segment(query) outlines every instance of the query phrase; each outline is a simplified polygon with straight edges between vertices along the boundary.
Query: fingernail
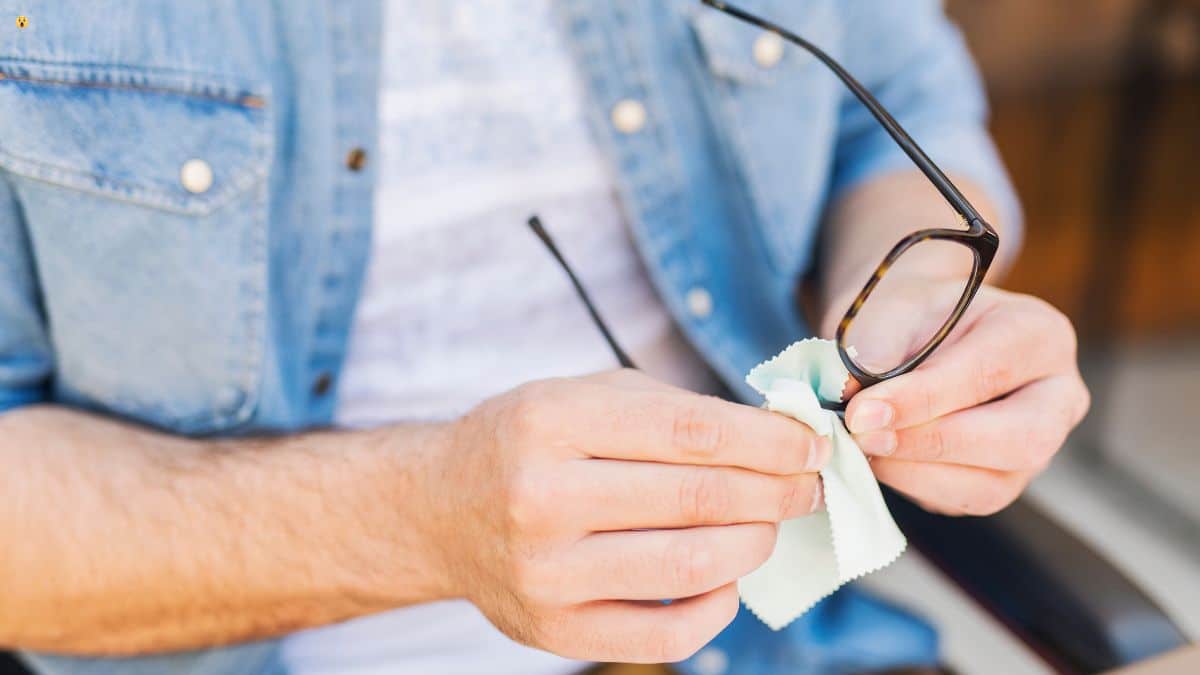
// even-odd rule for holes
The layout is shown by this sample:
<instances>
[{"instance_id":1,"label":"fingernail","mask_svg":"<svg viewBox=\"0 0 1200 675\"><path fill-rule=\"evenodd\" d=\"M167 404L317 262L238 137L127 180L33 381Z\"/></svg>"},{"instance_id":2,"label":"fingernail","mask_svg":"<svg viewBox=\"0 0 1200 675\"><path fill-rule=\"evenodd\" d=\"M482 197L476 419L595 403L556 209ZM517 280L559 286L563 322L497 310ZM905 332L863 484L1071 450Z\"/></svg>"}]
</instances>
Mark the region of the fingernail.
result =
<instances>
[{"instance_id":1,"label":"fingernail","mask_svg":"<svg viewBox=\"0 0 1200 675\"><path fill-rule=\"evenodd\" d=\"M880 456L891 456L896 450L898 442L897 434L894 432L886 431L884 432L877 432L856 436L856 440L864 453L869 455Z\"/></svg>"},{"instance_id":2,"label":"fingernail","mask_svg":"<svg viewBox=\"0 0 1200 675\"><path fill-rule=\"evenodd\" d=\"M889 404L883 401L873 400L868 400L857 406L848 423L849 430L853 433L864 433L887 430L894 420L895 414L894 408Z\"/></svg>"},{"instance_id":3,"label":"fingernail","mask_svg":"<svg viewBox=\"0 0 1200 675\"><path fill-rule=\"evenodd\" d=\"M807 471L818 471L824 468L831 458L832 452L832 442L828 437L822 436L817 436L813 443L806 467Z\"/></svg>"},{"instance_id":4,"label":"fingernail","mask_svg":"<svg viewBox=\"0 0 1200 675\"><path fill-rule=\"evenodd\" d=\"M813 501L809 513L815 513L823 510L825 505L824 494L823 480L818 479L815 486Z\"/></svg>"}]
</instances>

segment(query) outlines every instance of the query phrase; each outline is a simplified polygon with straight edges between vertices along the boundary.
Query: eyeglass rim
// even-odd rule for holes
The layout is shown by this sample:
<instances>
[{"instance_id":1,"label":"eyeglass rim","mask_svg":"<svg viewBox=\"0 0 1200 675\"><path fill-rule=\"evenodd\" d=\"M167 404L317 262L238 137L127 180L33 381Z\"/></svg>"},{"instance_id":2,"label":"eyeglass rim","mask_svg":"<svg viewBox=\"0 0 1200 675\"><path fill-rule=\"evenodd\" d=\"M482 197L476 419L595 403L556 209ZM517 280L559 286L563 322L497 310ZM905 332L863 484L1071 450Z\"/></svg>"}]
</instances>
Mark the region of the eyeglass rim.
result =
<instances>
[{"instance_id":1,"label":"eyeglass rim","mask_svg":"<svg viewBox=\"0 0 1200 675\"><path fill-rule=\"evenodd\" d=\"M908 235L895 245L872 274L839 323L836 332L838 351L846 368L860 385L865 388L910 372L923 363L945 340L961 320L981 287L998 250L999 240L995 232L979 224L966 230L937 228L921 230ZM924 346L899 365L882 373L873 372L859 366L850 355L850 346L846 342L847 333L861 309L886 274L899 258L915 245L932 240L952 242L967 247L973 254L972 272L954 309L943 324Z\"/></svg>"}]
</instances>

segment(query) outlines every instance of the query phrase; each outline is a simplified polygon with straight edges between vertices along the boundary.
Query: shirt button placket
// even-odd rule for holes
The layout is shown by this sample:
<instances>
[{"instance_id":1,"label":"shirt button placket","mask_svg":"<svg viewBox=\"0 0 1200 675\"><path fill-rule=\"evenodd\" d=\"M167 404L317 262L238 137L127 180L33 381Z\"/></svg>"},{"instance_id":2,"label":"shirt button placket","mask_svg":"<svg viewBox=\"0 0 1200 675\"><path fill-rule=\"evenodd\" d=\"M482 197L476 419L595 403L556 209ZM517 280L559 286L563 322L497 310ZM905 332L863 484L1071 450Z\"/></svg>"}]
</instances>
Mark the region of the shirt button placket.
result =
<instances>
[{"instance_id":1,"label":"shirt button placket","mask_svg":"<svg viewBox=\"0 0 1200 675\"><path fill-rule=\"evenodd\" d=\"M320 398L325 396L332 390L333 384L333 375L327 372L322 372L313 383L312 392L314 396Z\"/></svg>"},{"instance_id":2,"label":"shirt button placket","mask_svg":"<svg viewBox=\"0 0 1200 675\"><path fill-rule=\"evenodd\" d=\"M315 270L320 277L315 289L319 296L313 325L315 333L314 347L308 358L309 397L310 413L316 421L325 422L335 418L337 391L356 299L370 245L372 184L367 178L371 145L376 137L379 45L379 3L345 3L330 19L330 58L332 62L334 109L332 123L335 153L326 160L337 164L332 180L330 210L313 228L323 228L321 265Z\"/></svg>"},{"instance_id":3,"label":"shirt button placket","mask_svg":"<svg viewBox=\"0 0 1200 675\"><path fill-rule=\"evenodd\" d=\"M347 169L353 172L359 172L363 170L367 163L367 154L366 150L360 147L356 147L348 152L345 162Z\"/></svg>"}]
</instances>

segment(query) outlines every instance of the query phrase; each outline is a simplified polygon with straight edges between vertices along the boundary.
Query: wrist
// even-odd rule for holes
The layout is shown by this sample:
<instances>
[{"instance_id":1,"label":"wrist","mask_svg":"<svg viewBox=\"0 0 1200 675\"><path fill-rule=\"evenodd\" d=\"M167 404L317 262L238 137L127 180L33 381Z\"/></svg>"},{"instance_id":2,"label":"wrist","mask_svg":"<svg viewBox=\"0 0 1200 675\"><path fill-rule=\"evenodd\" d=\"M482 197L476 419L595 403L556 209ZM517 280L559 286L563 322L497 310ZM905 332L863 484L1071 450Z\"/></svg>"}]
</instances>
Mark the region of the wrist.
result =
<instances>
[{"instance_id":1,"label":"wrist","mask_svg":"<svg viewBox=\"0 0 1200 675\"><path fill-rule=\"evenodd\" d=\"M362 459L358 469L360 483L356 489L359 515L355 523L346 524L346 533L364 572L357 581L368 596L381 596L389 608L437 601L457 596L442 554L445 520L440 503L445 491L439 489L438 459L449 441L446 425L405 425L358 432L355 444Z\"/></svg>"}]
</instances>

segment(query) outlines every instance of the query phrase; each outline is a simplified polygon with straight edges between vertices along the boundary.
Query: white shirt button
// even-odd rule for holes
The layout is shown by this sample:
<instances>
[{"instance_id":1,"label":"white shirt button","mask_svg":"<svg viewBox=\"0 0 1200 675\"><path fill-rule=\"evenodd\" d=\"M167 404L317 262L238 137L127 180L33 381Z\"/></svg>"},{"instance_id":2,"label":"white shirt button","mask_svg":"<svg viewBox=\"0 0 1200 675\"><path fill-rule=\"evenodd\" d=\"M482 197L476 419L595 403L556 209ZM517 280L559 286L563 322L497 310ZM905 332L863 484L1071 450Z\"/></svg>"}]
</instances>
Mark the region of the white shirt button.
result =
<instances>
[{"instance_id":1,"label":"white shirt button","mask_svg":"<svg viewBox=\"0 0 1200 675\"><path fill-rule=\"evenodd\" d=\"M755 61L760 67L768 69L773 67L780 63L784 55L785 45L781 36L773 32L764 32L753 44L753 56Z\"/></svg>"},{"instance_id":2,"label":"white shirt button","mask_svg":"<svg viewBox=\"0 0 1200 675\"><path fill-rule=\"evenodd\" d=\"M613 108L611 112L612 123L617 130L625 134L633 134L639 132L645 127L647 120L647 112L644 104L639 101L631 99L624 99L617 103Z\"/></svg>"},{"instance_id":3,"label":"white shirt button","mask_svg":"<svg viewBox=\"0 0 1200 675\"><path fill-rule=\"evenodd\" d=\"M706 318L711 315L713 308L713 300L711 295L706 289L699 287L695 287L688 292L686 296L686 302L689 312L696 318L701 319Z\"/></svg>"},{"instance_id":4,"label":"white shirt button","mask_svg":"<svg viewBox=\"0 0 1200 675\"><path fill-rule=\"evenodd\" d=\"M180 180L183 187L189 192L195 194L201 194L206 192L212 187L214 179L212 168L207 162L199 159L191 159L184 163L180 170Z\"/></svg>"},{"instance_id":5,"label":"white shirt button","mask_svg":"<svg viewBox=\"0 0 1200 675\"><path fill-rule=\"evenodd\" d=\"M693 658L693 665L697 673L704 675L724 675L728 669L729 665L729 659L725 652L719 648L710 646L703 649Z\"/></svg>"}]
</instances>

